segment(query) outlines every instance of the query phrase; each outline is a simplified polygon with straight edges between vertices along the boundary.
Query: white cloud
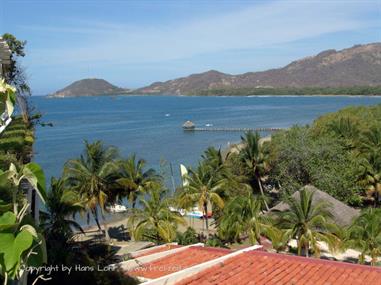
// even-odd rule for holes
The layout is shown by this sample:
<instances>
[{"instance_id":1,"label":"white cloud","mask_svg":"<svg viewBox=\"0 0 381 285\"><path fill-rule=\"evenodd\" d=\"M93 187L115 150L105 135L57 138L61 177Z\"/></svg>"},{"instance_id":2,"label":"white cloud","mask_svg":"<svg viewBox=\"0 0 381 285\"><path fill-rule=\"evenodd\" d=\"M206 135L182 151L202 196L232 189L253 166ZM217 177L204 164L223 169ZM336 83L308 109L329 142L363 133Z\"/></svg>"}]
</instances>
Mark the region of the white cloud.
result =
<instances>
[{"instance_id":1,"label":"white cloud","mask_svg":"<svg viewBox=\"0 0 381 285\"><path fill-rule=\"evenodd\" d=\"M83 39L77 41L43 49L37 49L31 50L29 62L40 65L94 63L103 63L128 64L161 62L195 56L195 55L239 49L249 49L274 45L318 36L329 33L354 30L374 24L362 17L377 6L377 2L366 2L365 6L363 1L356 2L332 1L278 1L276 2L265 2L225 14L215 15L171 26L162 24L137 26L128 24L76 21L74 25L52 26L33 26L24 27L32 32L49 33L53 32L62 33L63 37L67 33L80 35Z\"/></svg>"}]
</instances>

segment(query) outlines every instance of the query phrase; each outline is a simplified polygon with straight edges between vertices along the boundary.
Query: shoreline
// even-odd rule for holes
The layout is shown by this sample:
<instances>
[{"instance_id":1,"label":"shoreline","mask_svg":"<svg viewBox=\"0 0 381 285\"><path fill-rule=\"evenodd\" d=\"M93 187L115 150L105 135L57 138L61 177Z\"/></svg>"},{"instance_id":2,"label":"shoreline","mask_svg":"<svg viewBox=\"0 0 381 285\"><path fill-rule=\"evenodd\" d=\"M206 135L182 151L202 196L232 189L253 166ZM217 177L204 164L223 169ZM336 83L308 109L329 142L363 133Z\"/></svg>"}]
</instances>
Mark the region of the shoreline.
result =
<instances>
[{"instance_id":1,"label":"shoreline","mask_svg":"<svg viewBox=\"0 0 381 285\"><path fill-rule=\"evenodd\" d=\"M184 220L186 224L184 225L179 224L177 227L177 232L184 232L189 227L193 228L197 233L206 233L205 224L205 220L202 218L196 218L192 217L184 216ZM104 232L105 228L105 224L107 229L123 227L123 229L127 234L129 231L127 224L128 220L128 214L126 214L126 217L120 218L115 220L109 221L106 220L106 222L102 221L100 223L101 228ZM82 241L93 238L100 233L97 225L89 225L85 227L82 227L84 234L79 231L75 231L75 236ZM214 218L209 218L209 232L214 234L215 228L212 224ZM110 238L115 239L111 234Z\"/></svg>"},{"instance_id":2,"label":"shoreline","mask_svg":"<svg viewBox=\"0 0 381 285\"><path fill-rule=\"evenodd\" d=\"M67 96L60 96L54 97L56 96L42 95L33 95L33 97L42 97L46 99L68 99L81 98L86 97L84 98L99 97L220 97L222 98L241 97L253 98L260 97L264 98L269 97L280 97L286 98L309 97L344 97L351 98L349 97L359 98L364 97L371 98L369 97L380 98L381 94L373 95L362 95L340 94L341 95L335 94L314 94L292 95L273 95L269 94L263 95L191 95L169 94L151 94L143 93L141 94L115 94L93 95L89 95Z\"/></svg>"}]
</instances>

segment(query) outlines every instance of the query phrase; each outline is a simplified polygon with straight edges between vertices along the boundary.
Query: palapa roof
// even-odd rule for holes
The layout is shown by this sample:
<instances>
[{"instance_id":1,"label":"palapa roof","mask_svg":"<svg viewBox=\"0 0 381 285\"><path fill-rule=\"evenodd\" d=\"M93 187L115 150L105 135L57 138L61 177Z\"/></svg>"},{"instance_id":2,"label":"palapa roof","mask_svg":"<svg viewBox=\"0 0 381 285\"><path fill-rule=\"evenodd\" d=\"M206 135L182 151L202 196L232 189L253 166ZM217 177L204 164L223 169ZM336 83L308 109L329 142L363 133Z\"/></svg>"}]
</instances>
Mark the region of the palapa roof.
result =
<instances>
[{"instance_id":1,"label":"palapa roof","mask_svg":"<svg viewBox=\"0 0 381 285\"><path fill-rule=\"evenodd\" d=\"M301 189L305 189L309 192L314 192L312 200L313 205L322 201L326 202L330 205L329 210L333 217L333 221L340 226L347 226L351 224L353 220L359 216L360 212L359 210L353 208L338 200L326 193L322 191L311 185L307 185ZM288 204L284 202L281 202L269 210L271 212L275 211L279 211L283 212L286 211L290 208ZM301 191L296 191L291 197L298 199Z\"/></svg>"},{"instance_id":2,"label":"palapa roof","mask_svg":"<svg viewBox=\"0 0 381 285\"><path fill-rule=\"evenodd\" d=\"M183 124L183 128L194 128L195 126L195 124L191 121L187 120L189 121L187 121Z\"/></svg>"}]
</instances>

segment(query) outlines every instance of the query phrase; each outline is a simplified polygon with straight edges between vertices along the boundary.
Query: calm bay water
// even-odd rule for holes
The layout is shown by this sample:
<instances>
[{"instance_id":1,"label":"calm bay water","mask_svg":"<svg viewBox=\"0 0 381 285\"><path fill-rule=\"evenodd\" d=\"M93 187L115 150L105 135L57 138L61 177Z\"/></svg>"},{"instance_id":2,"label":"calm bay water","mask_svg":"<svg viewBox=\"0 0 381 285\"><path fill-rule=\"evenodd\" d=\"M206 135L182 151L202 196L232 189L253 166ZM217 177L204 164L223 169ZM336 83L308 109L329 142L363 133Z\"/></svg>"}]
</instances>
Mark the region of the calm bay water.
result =
<instances>
[{"instance_id":1,"label":"calm bay water","mask_svg":"<svg viewBox=\"0 0 381 285\"><path fill-rule=\"evenodd\" d=\"M191 120L199 127L211 124L215 127L249 127L253 128L270 127L289 127L296 124L307 125L324 113L332 112L351 105L372 105L381 103L381 97L291 97L270 96L266 97L189 97L155 96L115 96L113 97L90 97L55 99L50 99L43 97L33 97L33 102L38 111L43 112L43 122L52 122L54 127L38 127L36 131L35 156L34 160L43 166L47 177L60 176L65 161L79 156L83 149L83 140L103 140L106 144L117 146L123 156L135 153L146 160L149 166L159 169L161 159L173 164L175 180L179 183L179 163L189 166L195 165L203 152L209 146L225 148L230 143L238 142L242 133L236 132L184 132L181 125L187 120ZM115 221L125 218L124 214L106 214L107 221ZM87 224L85 218L77 215L76 219L83 227ZM167 185L171 186L168 167L166 167ZM95 225L92 217L89 225Z\"/></svg>"},{"instance_id":2,"label":"calm bay water","mask_svg":"<svg viewBox=\"0 0 381 285\"><path fill-rule=\"evenodd\" d=\"M185 120L191 120L198 126L204 126L211 123L214 127L289 127L295 124L308 124L324 113L335 111L350 105L371 105L381 103L381 97L314 97L310 96L288 97L271 96L265 97L186 97L164 96L115 96L113 97L90 97L55 99L48 99L44 97L33 97L33 102L37 109L43 113L43 121L53 123L54 127L38 127L36 134L37 138L35 146L35 161L42 165L47 176L59 176L66 160L79 156L83 148L83 140L102 140L107 144L117 146L123 156L133 153L146 159L149 166L158 168L162 159L172 163L178 178L178 164L195 165L203 151L209 146L226 147L229 142L236 142L240 140L240 132L184 132L181 127Z\"/></svg>"}]
</instances>

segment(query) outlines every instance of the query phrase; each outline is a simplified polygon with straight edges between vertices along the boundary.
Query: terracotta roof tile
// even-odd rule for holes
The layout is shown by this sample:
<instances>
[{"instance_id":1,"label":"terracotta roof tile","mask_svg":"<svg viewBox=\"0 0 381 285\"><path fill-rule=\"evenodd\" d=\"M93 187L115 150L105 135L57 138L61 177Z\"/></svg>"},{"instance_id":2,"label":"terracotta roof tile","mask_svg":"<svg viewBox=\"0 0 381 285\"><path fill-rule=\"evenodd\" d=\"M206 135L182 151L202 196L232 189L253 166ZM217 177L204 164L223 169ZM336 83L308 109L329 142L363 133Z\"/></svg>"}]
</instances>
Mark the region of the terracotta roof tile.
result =
<instances>
[{"instance_id":1,"label":"terracotta roof tile","mask_svg":"<svg viewBox=\"0 0 381 285\"><path fill-rule=\"evenodd\" d=\"M140 254L134 255L134 259L135 258L146 256L157 253L167 251L173 249L179 248L183 246L180 245L170 244L159 247L155 247L150 250L147 249L147 250Z\"/></svg>"},{"instance_id":2,"label":"terracotta roof tile","mask_svg":"<svg viewBox=\"0 0 381 285\"><path fill-rule=\"evenodd\" d=\"M193 246L184 250L165 256L161 258L145 264L127 272L126 273L133 276L144 277L144 278L153 279L161 277L196 265L225 255L231 253L231 251L227 249L213 248L197 246Z\"/></svg>"},{"instance_id":3,"label":"terracotta roof tile","mask_svg":"<svg viewBox=\"0 0 381 285\"><path fill-rule=\"evenodd\" d=\"M308 258L256 251L251 251L237 255L226 260L223 263L216 265L177 283L179 285L191 285L232 284L237 285L244 284L267 285L297 285L301 284L305 285L312 284L310 285L364 284L381 285L381 268L346 263L312 258Z\"/></svg>"}]
</instances>

